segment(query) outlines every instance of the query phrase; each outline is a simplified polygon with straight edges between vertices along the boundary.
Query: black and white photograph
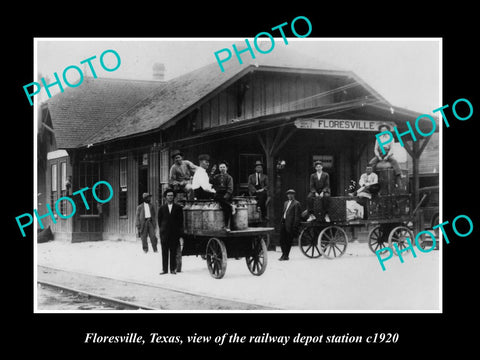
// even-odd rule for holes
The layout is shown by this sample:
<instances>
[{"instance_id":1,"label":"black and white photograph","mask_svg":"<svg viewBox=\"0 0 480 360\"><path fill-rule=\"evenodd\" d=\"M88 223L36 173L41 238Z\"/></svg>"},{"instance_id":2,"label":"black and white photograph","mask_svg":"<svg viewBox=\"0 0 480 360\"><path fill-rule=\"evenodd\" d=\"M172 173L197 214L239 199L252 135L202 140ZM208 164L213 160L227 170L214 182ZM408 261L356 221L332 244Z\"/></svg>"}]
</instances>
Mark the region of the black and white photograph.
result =
<instances>
[{"instance_id":1,"label":"black and white photograph","mask_svg":"<svg viewBox=\"0 0 480 360\"><path fill-rule=\"evenodd\" d=\"M35 66L37 78L26 91L26 102L34 100L36 128L36 214L31 225L35 233L35 312L127 312L142 309L154 312L392 312L442 312L442 261L441 224L442 118L437 109L442 106L442 38L346 38L274 37L265 35L253 38L182 38L178 39L146 38L35 38ZM457 104L459 116L466 116L467 103ZM28 217L17 220L26 226Z\"/></svg>"},{"instance_id":2,"label":"black and white photograph","mask_svg":"<svg viewBox=\"0 0 480 360\"><path fill-rule=\"evenodd\" d=\"M196 357L302 357L389 356L436 357L451 349L472 350L476 342L475 319L476 240L478 236L477 116L475 12L466 4L421 8L420 3L386 7L363 3L274 3L262 12L258 3L199 4L111 4L105 13L100 5L78 4L70 9L43 4L28 5L9 22L5 21L4 82L4 193L5 245L4 298L7 302L4 343L15 354L55 359L75 355L82 357L185 357L190 352Z\"/></svg>"}]
</instances>

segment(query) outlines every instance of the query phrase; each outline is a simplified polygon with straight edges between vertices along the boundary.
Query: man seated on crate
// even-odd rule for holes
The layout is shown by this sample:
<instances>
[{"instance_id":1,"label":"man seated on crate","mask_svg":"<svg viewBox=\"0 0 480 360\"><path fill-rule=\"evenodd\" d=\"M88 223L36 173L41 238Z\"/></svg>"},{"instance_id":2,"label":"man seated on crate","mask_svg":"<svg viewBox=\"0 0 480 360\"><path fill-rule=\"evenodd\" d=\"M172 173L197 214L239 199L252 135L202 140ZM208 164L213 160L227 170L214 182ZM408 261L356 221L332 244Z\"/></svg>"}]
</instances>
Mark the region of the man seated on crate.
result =
<instances>
[{"instance_id":1,"label":"man seated on crate","mask_svg":"<svg viewBox=\"0 0 480 360\"><path fill-rule=\"evenodd\" d=\"M374 149L375 157L370 160L368 164L372 165L374 169L378 162L383 161L388 161L393 168L396 180L396 186L399 187L401 183L401 177L403 177L400 167L397 161L394 157L393 142L385 144L384 143L381 147L377 139L375 143ZM386 124L382 124L378 127L378 131L381 132L390 131L390 127ZM380 139L384 142L388 139L388 134L380 135ZM382 150L382 146L385 152L384 154Z\"/></svg>"},{"instance_id":2,"label":"man seated on crate","mask_svg":"<svg viewBox=\"0 0 480 360\"><path fill-rule=\"evenodd\" d=\"M207 154L202 154L198 156L199 161L199 165L196 170L192 180L192 189L194 192L195 199L201 200L205 200L212 199L216 192L211 183L210 182L210 177L206 170L207 170L210 164L210 156ZM211 175L214 171L213 166L212 168Z\"/></svg>"},{"instance_id":3,"label":"man seated on crate","mask_svg":"<svg viewBox=\"0 0 480 360\"><path fill-rule=\"evenodd\" d=\"M231 216L235 214L235 206L231 204L232 197L234 185L232 176L227 173L228 168L228 164L225 160L218 163L219 174L214 175L211 181L214 189L216 191L214 199L216 201L219 203L222 209L224 217L224 230L230 231L230 222Z\"/></svg>"},{"instance_id":4,"label":"man seated on crate","mask_svg":"<svg viewBox=\"0 0 480 360\"><path fill-rule=\"evenodd\" d=\"M322 171L323 167L323 163L317 159L314 164L316 172L310 175L310 192L307 197L307 208L309 215L307 222L315 220L314 209L316 203L318 207L318 212L320 217L319 221L325 221L329 222L330 220L326 213L328 206L328 202L330 195L330 189L329 174Z\"/></svg>"},{"instance_id":5,"label":"man seated on crate","mask_svg":"<svg viewBox=\"0 0 480 360\"><path fill-rule=\"evenodd\" d=\"M366 172L361 175L359 182L360 188L356 192L356 196L363 198L371 199L373 194L374 195L379 191L379 187L378 176L377 174L373 172L373 165L366 165ZM355 192L354 195L355 197Z\"/></svg>"},{"instance_id":6,"label":"man seated on crate","mask_svg":"<svg viewBox=\"0 0 480 360\"><path fill-rule=\"evenodd\" d=\"M174 150L171 155L171 156L174 161L170 169L169 176L169 183L170 187L174 190L176 194L180 193L180 194L184 193L188 200L192 197L192 186L191 186L193 174L198 167L188 160L184 160L184 154L179 150Z\"/></svg>"}]
</instances>

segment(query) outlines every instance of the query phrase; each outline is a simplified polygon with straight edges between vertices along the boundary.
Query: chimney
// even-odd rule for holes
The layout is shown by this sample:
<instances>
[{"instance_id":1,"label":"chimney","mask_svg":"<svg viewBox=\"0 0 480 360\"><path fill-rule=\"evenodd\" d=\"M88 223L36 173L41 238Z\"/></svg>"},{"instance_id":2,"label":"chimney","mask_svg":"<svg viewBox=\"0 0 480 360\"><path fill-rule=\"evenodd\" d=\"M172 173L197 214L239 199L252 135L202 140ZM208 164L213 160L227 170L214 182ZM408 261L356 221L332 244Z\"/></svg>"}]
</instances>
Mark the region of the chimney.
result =
<instances>
[{"instance_id":1,"label":"chimney","mask_svg":"<svg viewBox=\"0 0 480 360\"><path fill-rule=\"evenodd\" d=\"M165 65L162 63L154 63L152 68L153 72L153 79L157 81L164 81L165 71Z\"/></svg>"}]
</instances>

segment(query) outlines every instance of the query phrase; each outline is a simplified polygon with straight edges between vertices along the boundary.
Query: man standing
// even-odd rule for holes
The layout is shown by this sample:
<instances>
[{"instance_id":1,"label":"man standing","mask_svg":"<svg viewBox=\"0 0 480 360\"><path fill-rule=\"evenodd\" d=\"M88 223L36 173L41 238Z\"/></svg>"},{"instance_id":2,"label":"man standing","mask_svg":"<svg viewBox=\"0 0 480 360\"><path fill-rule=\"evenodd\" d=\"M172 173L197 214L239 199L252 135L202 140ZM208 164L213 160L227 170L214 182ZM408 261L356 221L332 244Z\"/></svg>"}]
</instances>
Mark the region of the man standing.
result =
<instances>
[{"instance_id":1,"label":"man standing","mask_svg":"<svg viewBox=\"0 0 480 360\"><path fill-rule=\"evenodd\" d=\"M196 170L192 180L192 188L194 192L195 198L200 200L205 199L211 199L215 193L215 191L212 187L209 176L205 170L209 167L210 156L206 154L202 154L198 156L199 162L199 166Z\"/></svg>"},{"instance_id":2,"label":"man standing","mask_svg":"<svg viewBox=\"0 0 480 360\"><path fill-rule=\"evenodd\" d=\"M326 210L328 206L328 198L330 195L330 187L329 174L322 171L323 167L323 163L317 159L314 164L316 172L310 175L310 192L307 197L307 204L308 212L310 215L306 222L308 222L316 219L314 212L314 204L316 201L319 206L319 213L321 218L320 221L329 220L326 216Z\"/></svg>"},{"instance_id":3,"label":"man standing","mask_svg":"<svg viewBox=\"0 0 480 360\"><path fill-rule=\"evenodd\" d=\"M291 247L293 239L298 233L300 223L301 215L301 206L299 202L295 198L295 191L291 189L286 192L288 200L284 203L281 221L280 234L280 243L282 254L279 259L280 261L289 260L289 254Z\"/></svg>"},{"instance_id":4,"label":"man standing","mask_svg":"<svg viewBox=\"0 0 480 360\"><path fill-rule=\"evenodd\" d=\"M169 186L177 193L179 192L187 194L187 199L191 189L191 182L193 175L197 168L198 167L191 162L183 159L183 153L179 150L174 150L171 155L174 162L170 168L169 177Z\"/></svg>"},{"instance_id":5,"label":"man standing","mask_svg":"<svg viewBox=\"0 0 480 360\"><path fill-rule=\"evenodd\" d=\"M263 174L263 163L260 161L256 161L255 166L255 173L251 174L248 179L248 190L250 196L255 196L258 206L259 210L260 208L261 215L264 220L267 218L266 205L267 200L268 196L267 194L268 186L268 179L267 175Z\"/></svg>"},{"instance_id":6,"label":"man standing","mask_svg":"<svg viewBox=\"0 0 480 360\"><path fill-rule=\"evenodd\" d=\"M218 201L223 211L225 224L224 223L224 228L226 231L230 231L230 223L231 215L235 212L234 208L231 203L231 201L233 190L233 178L227 173L228 165L226 161L223 161L218 164L220 173L214 176L212 180L213 187L216 192L214 199Z\"/></svg>"},{"instance_id":7,"label":"man standing","mask_svg":"<svg viewBox=\"0 0 480 360\"><path fill-rule=\"evenodd\" d=\"M183 229L183 211L182 207L174 202L175 193L172 189L168 189L163 193L167 203L159 207L158 218L158 222L160 230L160 237L162 252L162 271L160 275L167 274L170 261L170 270L171 274L176 274L177 267L176 258L181 239L182 239Z\"/></svg>"},{"instance_id":8,"label":"man standing","mask_svg":"<svg viewBox=\"0 0 480 360\"><path fill-rule=\"evenodd\" d=\"M141 238L142 243L142 247L145 253L149 252L148 251L148 246L147 237L149 235L152 246L154 252L157 252L157 238L155 234L156 224L155 214L155 210L152 204L150 203L151 199L151 194L147 193L143 193L142 197L144 202L137 206L136 213L136 219L135 223L137 230L137 236Z\"/></svg>"}]
</instances>

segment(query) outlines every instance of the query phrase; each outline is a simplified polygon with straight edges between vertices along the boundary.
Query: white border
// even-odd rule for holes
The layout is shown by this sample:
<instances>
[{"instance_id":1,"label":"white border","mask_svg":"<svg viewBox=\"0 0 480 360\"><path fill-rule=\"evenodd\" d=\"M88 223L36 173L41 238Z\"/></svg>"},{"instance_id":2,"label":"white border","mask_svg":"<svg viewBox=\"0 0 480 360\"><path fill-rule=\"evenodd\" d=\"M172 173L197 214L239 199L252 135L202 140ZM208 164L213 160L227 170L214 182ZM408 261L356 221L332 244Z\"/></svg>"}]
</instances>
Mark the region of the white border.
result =
<instances>
[{"instance_id":1,"label":"white border","mask_svg":"<svg viewBox=\"0 0 480 360\"><path fill-rule=\"evenodd\" d=\"M355 313L365 314L374 313L443 313L443 253L442 234L438 240L439 244L439 310L433 310L309 310L160 310L156 311L150 310L91 310L87 311L67 310L38 310L37 271L38 266L37 257L37 222L33 220L34 276L33 288L34 298L34 313L42 313L89 314L94 313L117 314L128 314L189 313L201 314L208 313L243 314L272 313L276 314L295 313L313 313L317 314L326 313L350 314ZM34 56L33 79L37 79L38 41L68 41L72 42L79 41L133 41L138 42L147 41L151 42L158 41L194 41L198 42L207 41L245 41L246 38L237 37L225 38L62 38L55 37L51 38L33 38L34 46ZM443 103L443 37L404 38L293 38L287 37L287 41L333 41L337 42L350 41L380 41L385 42L408 41L439 41L439 97L440 101L439 108ZM440 118L439 147L439 207L439 222L443 221L443 197L442 193L443 187L443 122ZM38 101L34 101L34 159L33 163L34 171L34 210L38 207L37 184L37 148L38 116L39 106ZM275 41L283 39L274 36ZM425 109L430 112L435 109Z\"/></svg>"}]
</instances>

